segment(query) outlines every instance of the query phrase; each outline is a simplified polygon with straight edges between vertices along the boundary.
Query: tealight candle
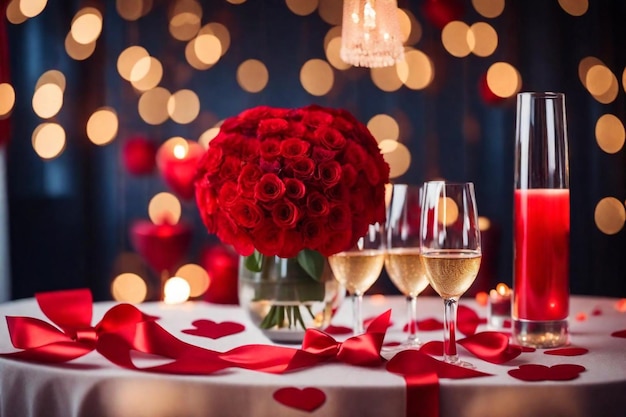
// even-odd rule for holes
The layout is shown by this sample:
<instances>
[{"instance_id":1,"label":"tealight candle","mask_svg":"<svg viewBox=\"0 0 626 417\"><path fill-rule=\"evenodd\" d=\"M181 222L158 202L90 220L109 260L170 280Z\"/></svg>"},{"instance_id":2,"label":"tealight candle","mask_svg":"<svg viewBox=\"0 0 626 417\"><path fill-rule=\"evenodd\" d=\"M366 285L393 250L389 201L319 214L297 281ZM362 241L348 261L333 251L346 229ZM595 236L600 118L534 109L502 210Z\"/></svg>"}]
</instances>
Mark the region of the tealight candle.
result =
<instances>
[{"instance_id":1,"label":"tealight candle","mask_svg":"<svg viewBox=\"0 0 626 417\"><path fill-rule=\"evenodd\" d=\"M511 290L505 283L499 283L495 289L490 290L488 301L488 319L491 326L500 328L504 327L506 320L510 320L511 316Z\"/></svg>"}]
</instances>

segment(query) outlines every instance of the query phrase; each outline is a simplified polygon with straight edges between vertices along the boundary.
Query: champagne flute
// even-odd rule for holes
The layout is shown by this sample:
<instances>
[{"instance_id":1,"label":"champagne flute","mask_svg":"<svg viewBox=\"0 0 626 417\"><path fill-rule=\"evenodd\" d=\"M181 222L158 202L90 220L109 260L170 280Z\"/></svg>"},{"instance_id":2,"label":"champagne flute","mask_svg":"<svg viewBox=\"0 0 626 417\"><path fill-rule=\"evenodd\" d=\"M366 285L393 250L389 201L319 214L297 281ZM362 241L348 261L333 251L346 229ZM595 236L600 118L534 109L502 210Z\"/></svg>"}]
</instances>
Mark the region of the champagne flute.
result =
<instances>
[{"instance_id":1,"label":"champagne flute","mask_svg":"<svg viewBox=\"0 0 626 417\"><path fill-rule=\"evenodd\" d=\"M368 227L367 233L358 240L355 246L345 251L332 255L328 258L330 266L335 277L346 289L352 298L353 306L353 334L358 335L364 333L362 310L362 304L363 294L371 287L381 274L384 262L385 254L384 226L377 223Z\"/></svg>"},{"instance_id":2,"label":"champagne flute","mask_svg":"<svg viewBox=\"0 0 626 417\"><path fill-rule=\"evenodd\" d=\"M473 183L468 182L462 183L449 183L442 181L425 182L422 203L420 246L422 259L427 277L431 285L444 301L444 362L467 367L474 366L459 359L456 348L456 328L458 300L464 294L474 281L480 267L481 257L480 232L478 226L478 217Z\"/></svg>"},{"instance_id":3,"label":"champagne flute","mask_svg":"<svg viewBox=\"0 0 626 417\"><path fill-rule=\"evenodd\" d=\"M417 320L417 296L427 287L429 283L424 271L420 253L420 239L421 187L415 185L399 184L393 184L391 200L388 212L387 237L387 255L385 259L385 268L392 282L407 298L407 313L409 334L406 340L398 346L391 348L386 348L386 352L395 353L402 350L419 348L421 344L416 334Z\"/></svg>"}]
</instances>

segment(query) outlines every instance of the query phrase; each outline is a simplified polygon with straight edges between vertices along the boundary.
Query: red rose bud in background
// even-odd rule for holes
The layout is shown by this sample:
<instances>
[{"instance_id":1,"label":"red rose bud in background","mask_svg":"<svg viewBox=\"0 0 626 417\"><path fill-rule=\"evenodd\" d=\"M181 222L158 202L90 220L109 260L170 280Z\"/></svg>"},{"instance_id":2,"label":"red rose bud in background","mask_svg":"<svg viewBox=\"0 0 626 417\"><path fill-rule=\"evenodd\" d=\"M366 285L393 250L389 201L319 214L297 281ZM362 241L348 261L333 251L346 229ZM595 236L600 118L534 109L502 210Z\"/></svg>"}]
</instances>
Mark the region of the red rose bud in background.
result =
<instances>
[{"instance_id":1,"label":"red rose bud in background","mask_svg":"<svg viewBox=\"0 0 626 417\"><path fill-rule=\"evenodd\" d=\"M487 75L485 74L479 79L479 90L480 94L484 101L488 104L494 105L502 103L505 99L495 94L489 87L487 80Z\"/></svg>"},{"instance_id":2,"label":"red rose bud in background","mask_svg":"<svg viewBox=\"0 0 626 417\"><path fill-rule=\"evenodd\" d=\"M439 29L443 29L449 22L461 19L465 12L464 6L462 0L426 0L422 6L422 10L427 19Z\"/></svg>"},{"instance_id":3,"label":"red rose bud in background","mask_svg":"<svg viewBox=\"0 0 626 417\"><path fill-rule=\"evenodd\" d=\"M151 141L144 137L140 136L136 136L127 139L124 144L122 152L122 157L125 168L131 175L148 175L153 172L156 164L155 160L157 149L156 145Z\"/></svg>"},{"instance_id":4,"label":"red rose bud in background","mask_svg":"<svg viewBox=\"0 0 626 417\"><path fill-rule=\"evenodd\" d=\"M238 304L238 266L239 258L237 253L229 247L218 243L205 247L200 254L200 264L207 272L209 276L209 286L204 295L205 301L221 304Z\"/></svg>"},{"instance_id":5,"label":"red rose bud in background","mask_svg":"<svg viewBox=\"0 0 626 417\"><path fill-rule=\"evenodd\" d=\"M156 159L157 165L161 175L168 187L180 197L187 200L193 198L195 193L194 180L198 162L204 153L204 149L199 143L187 140L180 137L176 137L170 139L161 145L157 152Z\"/></svg>"},{"instance_id":6,"label":"red rose bud in background","mask_svg":"<svg viewBox=\"0 0 626 417\"><path fill-rule=\"evenodd\" d=\"M175 273L175 268L181 263L185 256L189 247L192 235L191 228L184 223L172 224L166 223L158 225L146 220L138 220L133 223L130 230L131 242L136 252L140 254L144 260L156 273L160 274L164 271L171 273Z\"/></svg>"}]
</instances>

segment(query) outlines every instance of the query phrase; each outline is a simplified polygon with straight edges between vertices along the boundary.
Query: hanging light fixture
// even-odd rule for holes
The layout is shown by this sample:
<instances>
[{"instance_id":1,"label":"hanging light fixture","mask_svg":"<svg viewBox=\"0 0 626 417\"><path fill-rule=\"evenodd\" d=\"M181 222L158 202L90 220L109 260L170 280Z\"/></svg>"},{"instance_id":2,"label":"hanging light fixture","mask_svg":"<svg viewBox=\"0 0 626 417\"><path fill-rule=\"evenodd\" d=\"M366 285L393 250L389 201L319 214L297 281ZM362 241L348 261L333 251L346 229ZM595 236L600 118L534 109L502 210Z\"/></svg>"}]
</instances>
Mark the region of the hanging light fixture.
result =
<instances>
[{"instance_id":1,"label":"hanging light fixture","mask_svg":"<svg viewBox=\"0 0 626 417\"><path fill-rule=\"evenodd\" d=\"M405 59L400 30L396 0L344 0L342 30L342 41L340 56L343 61L352 65L371 68L391 66Z\"/></svg>"}]
</instances>

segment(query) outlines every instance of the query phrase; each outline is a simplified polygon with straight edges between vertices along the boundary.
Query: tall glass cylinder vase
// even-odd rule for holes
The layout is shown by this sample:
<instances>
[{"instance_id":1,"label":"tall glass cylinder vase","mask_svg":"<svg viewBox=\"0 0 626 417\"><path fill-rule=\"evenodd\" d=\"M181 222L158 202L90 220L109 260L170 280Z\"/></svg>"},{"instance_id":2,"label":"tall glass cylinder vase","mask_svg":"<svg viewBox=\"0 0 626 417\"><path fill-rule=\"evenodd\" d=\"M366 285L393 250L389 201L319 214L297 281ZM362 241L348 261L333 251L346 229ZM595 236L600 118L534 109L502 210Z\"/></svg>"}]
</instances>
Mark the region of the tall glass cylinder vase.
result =
<instances>
[{"instance_id":1,"label":"tall glass cylinder vase","mask_svg":"<svg viewBox=\"0 0 626 417\"><path fill-rule=\"evenodd\" d=\"M568 316L569 312L569 267L570 205L567 128L564 94L560 93L544 92L525 92L517 95L514 203L514 283L512 316L514 341L522 345L544 349L569 344Z\"/></svg>"}]
</instances>

